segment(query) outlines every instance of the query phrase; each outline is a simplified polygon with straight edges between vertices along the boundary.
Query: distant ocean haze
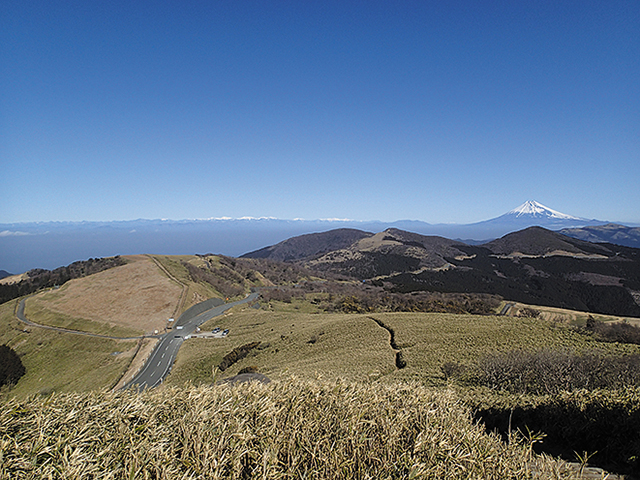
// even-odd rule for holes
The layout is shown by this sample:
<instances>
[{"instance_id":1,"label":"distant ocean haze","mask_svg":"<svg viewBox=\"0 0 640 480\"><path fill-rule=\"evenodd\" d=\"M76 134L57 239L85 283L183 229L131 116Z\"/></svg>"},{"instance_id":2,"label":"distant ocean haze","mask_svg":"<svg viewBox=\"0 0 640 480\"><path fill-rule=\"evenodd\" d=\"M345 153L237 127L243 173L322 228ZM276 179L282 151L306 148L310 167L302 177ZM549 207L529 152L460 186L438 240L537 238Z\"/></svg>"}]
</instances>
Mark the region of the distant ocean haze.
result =
<instances>
[{"instance_id":1,"label":"distant ocean haze","mask_svg":"<svg viewBox=\"0 0 640 480\"><path fill-rule=\"evenodd\" d=\"M21 223L0 225L0 269L13 273L21 273L33 268L53 269L80 260L91 258L142 253L175 255L180 254L210 253L236 256L272 245L297 235L327 231L339 228L354 228L375 234L391 227L425 235L435 235L476 243L492 240L508 233L536 225L556 230L587 225L603 225L604 221L582 219L551 210L536 202L527 202L519 207L497 218L467 225L451 224L433 224L412 220L402 220L393 222L342 220L284 220L272 218L216 219L202 220L145 220L98 222L59 222Z\"/></svg>"}]
</instances>

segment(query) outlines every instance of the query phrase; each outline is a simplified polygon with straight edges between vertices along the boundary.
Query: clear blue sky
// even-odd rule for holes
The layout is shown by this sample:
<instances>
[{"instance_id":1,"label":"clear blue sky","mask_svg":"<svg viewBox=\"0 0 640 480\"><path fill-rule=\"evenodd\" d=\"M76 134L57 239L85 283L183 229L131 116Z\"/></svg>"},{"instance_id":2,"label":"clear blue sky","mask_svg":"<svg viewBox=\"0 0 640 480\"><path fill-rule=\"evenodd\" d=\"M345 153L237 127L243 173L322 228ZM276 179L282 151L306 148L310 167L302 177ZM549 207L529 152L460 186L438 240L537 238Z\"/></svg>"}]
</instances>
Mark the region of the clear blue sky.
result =
<instances>
[{"instance_id":1,"label":"clear blue sky","mask_svg":"<svg viewBox=\"0 0 640 480\"><path fill-rule=\"evenodd\" d=\"M2 176L0 222L269 216L287 219L343 218L467 223L495 217L532 198L563 213L607 220L640 222L640 1L328 1L53 1L3 0L0 5L0 154Z\"/></svg>"}]
</instances>

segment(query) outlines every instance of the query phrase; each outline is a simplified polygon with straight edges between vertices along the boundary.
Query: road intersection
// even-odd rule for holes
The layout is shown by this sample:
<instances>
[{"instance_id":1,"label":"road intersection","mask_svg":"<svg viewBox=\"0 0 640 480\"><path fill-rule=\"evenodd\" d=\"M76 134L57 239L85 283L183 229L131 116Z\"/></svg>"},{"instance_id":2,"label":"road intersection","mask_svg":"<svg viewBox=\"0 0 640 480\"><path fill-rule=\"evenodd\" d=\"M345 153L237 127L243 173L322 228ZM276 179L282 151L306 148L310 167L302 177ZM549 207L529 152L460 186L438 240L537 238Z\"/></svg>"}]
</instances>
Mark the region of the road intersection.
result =
<instances>
[{"instance_id":1,"label":"road intersection","mask_svg":"<svg viewBox=\"0 0 640 480\"><path fill-rule=\"evenodd\" d=\"M209 300L195 306L184 312L175 323L174 329L163 335L143 367L123 388L135 388L142 390L158 386L170 371L178 352L185 338L195 332L198 327L207 321L222 314L234 306L250 302L260 297L258 292L253 292L243 299L238 301L216 305Z\"/></svg>"}]
</instances>

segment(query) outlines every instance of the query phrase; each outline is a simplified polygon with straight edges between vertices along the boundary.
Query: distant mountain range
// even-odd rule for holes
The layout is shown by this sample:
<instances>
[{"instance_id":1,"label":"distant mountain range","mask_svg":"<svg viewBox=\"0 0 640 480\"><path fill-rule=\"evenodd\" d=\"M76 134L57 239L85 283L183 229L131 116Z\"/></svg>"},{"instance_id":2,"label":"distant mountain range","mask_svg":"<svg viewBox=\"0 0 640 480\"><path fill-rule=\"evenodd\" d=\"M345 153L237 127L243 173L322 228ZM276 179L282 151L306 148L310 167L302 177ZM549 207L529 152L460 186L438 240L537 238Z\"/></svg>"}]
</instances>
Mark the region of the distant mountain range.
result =
<instances>
[{"instance_id":1,"label":"distant mountain range","mask_svg":"<svg viewBox=\"0 0 640 480\"><path fill-rule=\"evenodd\" d=\"M396 292L433 291L452 293L487 293L500 295L509 300L615 315L640 316L640 249L608 244L596 244L573 238L539 227L531 227L478 246L435 236L425 236L392 228L375 234L344 229L292 238L270 247L246 254L246 258L265 258L288 261L319 272L345 275L380 286Z\"/></svg>"},{"instance_id":2,"label":"distant mountain range","mask_svg":"<svg viewBox=\"0 0 640 480\"><path fill-rule=\"evenodd\" d=\"M599 226L587 226L580 228L563 228L560 233L579 239L596 243L609 243L631 247L640 248L640 227L629 227L617 224L607 224Z\"/></svg>"},{"instance_id":3,"label":"distant mountain range","mask_svg":"<svg viewBox=\"0 0 640 480\"><path fill-rule=\"evenodd\" d=\"M533 225L541 226L553 230L603 226L609 222L579 218L558 212L533 201L529 201L503 215L493 219L466 225L452 224L430 224L422 221L404 220L393 222L342 220L284 220L272 218L224 218L197 220L142 220L99 222L55 222L0 224L0 268L13 273L20 273L33 268L53 269L82 259L140 253L174 254L215 253L236 256L304 234L322 232L343 228L372 232L381 232L391 227L425 235L435 235L455 239L462 239L467 243L478 244ZM583 235L577 229L568 235ZM617 241L615 234L605 241ZM638 238L629 233L628 238Z\"/></svg>"}]
</instances>

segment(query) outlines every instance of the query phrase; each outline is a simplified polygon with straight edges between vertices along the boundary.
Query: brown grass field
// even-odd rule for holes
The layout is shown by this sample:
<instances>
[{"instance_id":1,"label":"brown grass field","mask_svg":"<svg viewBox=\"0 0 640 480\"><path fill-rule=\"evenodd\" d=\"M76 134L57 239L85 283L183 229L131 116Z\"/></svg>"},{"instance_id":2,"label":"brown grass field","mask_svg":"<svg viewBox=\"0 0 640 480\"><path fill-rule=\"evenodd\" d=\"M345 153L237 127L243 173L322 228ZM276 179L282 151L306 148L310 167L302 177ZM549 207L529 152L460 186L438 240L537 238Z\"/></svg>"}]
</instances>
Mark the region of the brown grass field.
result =
<instances>
[{"instance_id":1,"label":"brown grass field","mask_svg":"<svg viewBox=\"0 0 640 480\"><path fill-rule=\"evenodd\" d=\"M398 382L413 381L432 386L446 385L441 367L447 362L473 363L488 352L503 352L516 349L531 350L542 348L556 348L579 352L592 351L611 355L640 354L640 346L601 342L578 333L567 325L530 318L424 313L322 314L273 311L242 306L203 325L203 330L210 330L217 326L229 330L229 336L221 339L190 339L185 341L166 383L170 385L206 384L211 382L213 369L227 353L239 346L252 342L263 342L250 355L224 372L217 372L217 379L235 375L242 367L255 366L261 372L273 378L287 378L291 375L307 379L319 378L371 382ZM395 351L390 347L390 333L375 322L374 317L394 330L396 342L407 364L405 368L398 369L395 364Z\"/></svg>"},{"instance_id":2,"label":"brown grass field","mask_svg":"<svg viewBox=\"0 0 640 480\"><path fill-rule=\"evenodd\" d=\"M172 317L182 291L182 287L169 279L155 264L150 258L140 255L124 257L128 263L87 277L70 281L57 290L50 290L39 294L27 300L27 315L29 319L29 306L33 304L51 312L127 328L149 333L156 329L161 330L166 326L167 319Z\"/></svg>"}]
</instances>

